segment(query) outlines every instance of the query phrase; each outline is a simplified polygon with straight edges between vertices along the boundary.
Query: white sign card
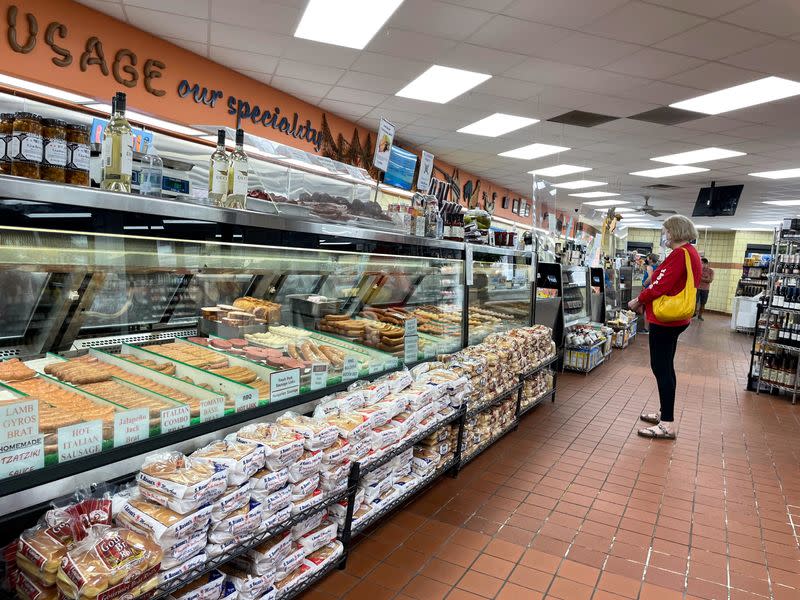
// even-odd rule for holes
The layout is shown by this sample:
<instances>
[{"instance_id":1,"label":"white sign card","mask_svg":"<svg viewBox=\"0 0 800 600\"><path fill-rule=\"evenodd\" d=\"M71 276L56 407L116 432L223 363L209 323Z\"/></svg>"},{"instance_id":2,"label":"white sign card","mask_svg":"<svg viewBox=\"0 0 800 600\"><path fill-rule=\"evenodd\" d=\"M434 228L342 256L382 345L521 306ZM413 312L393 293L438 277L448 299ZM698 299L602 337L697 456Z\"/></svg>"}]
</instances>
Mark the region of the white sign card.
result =
<instances>
[{"instance_id":1,"label":"white sign card","mask_svg":"<svg viewBox=\"0 0 800 600\"><path fill-rule=\"evenodd\" d=\"M434 159L434 155L428 152L423 150L421 154L421 158L419 172L417 182L417 190L424 194L428 193L433 172Z\"/></svg>"},{"instance_id":2,"label":"white sign card","mask_svg":"<svg viewBox=\"0 0 800 600\"><path fill-rule=\"evenodd\" d=\"M200 419L201 423L213 420L218 419L224 416L225 406L225 398L220 396L206 399L201 399L200 406Z\"/></svg>"},{"instance_id":3,"label":"white sign card","mask_svg":"<svg viewBox=\"0 0 800 600\"><path fill-rule=\"evenodd\" d=\"M311 368L310 390L315 391L323 388L327 385L328 371L328 365L325 363L314 363Z\"/></svg>"},{"instance_id":4,"label":"white sign card","mask_svg":"<svg viewBox=\"0 0 800 600\"><path fill-rule=\"evenodd\" d=\"M252 409L258 407L258 399L257 394L254 393L253 395L236 398L235 403L235 412L239 412Z\"/></svg>"},{"instance_id":5,"label":"white sign card","mask_svg":"<svg viewBox=\"0 0 800 600\"><path fill-rule=\"evenodd\" d=\"M28 441L35 438L39 435L39 400L24 400L0 406L0 421L2 425L0 429L0 447L5 451L19 443Z\"/></svg>"},{"instance_id":6,"label":"white sign card","mask_svg":"<svg viewBox=\"0 0 800 600\"><path fill-rule=\"evenodd\" d=\"M350 355L345 358L342 373L342 381L344 382L353 380L357 378L359 374L358 359L354 356Z\"/></svg>"},{"instance_id":7,"label":"white sign card","mask_svg":"<svg viewBox=\"0 0 800 600\"><path fill-rule=\"evenodd\" d=\"M103 421L96 420L58 428L58 462L63 462L102 452L103 430Z\"/></svg>"},{"instance_id":8,"label":"white sign card","mask_svg":"<svg viewBox=\"0 0 800 600\"><path fill-rule=\"evenodd\" d=\"M14 450L0 451L0 479L44 468L44 458L45 454L44 439L43 435L38 437L14 444Z\"/></svg>"},{"instance_id":9,"label":"white sign card","mask_svg":"<svg viewBox=\"0 0 800 600\"><path fill-rule=\"evenodd\" d=\"M396 129L395 125L381 117L377 135L376 144L373 159L373 165L377 168L385 172L388 168L389 164L389 158Z\"/></svg>"},{"instance_id":10,"label":"white sign card","mask_svg":"<svg viewBox=\"0 0 800 600\"><path fill-rule=\"evenodd\" d=\"M417 318L412 318L410 319L406 319L404 323L405 336L412 336L417 335Z\"/></svg>"},{"instance_id":11,"label":"white sign card","mask_svg":"<svg viewBox=\"0 0 800 600\"><path fill-rule=\"evenodd\" d=\"M189 427L191 415L189 406L180 406L170 409L165 409L161 411L161 433L166 433Z\"/></svg>"},{"instance_id":12,"label":"white sign card","mask_svg":"<svg viewBox=\"0 0 800 600\"><path fill-rule=\"evenodd\" d=\"M300 380L300 370L296 368L283 371L274 372L270 376L270 402L275 402L293 397L299 394Z\"/></svg>"},{"instance_id":13,"label":"white sign card","mask_svg":"<svg viewBox=\"0 0 800 600\"><path fill-rule=\"evenodd\" d=\"M418 361L418 336L406 336L404 339L404 363L410 363Z\"/></svg>"},{"instance_id":14,"label":"white sign card","mask_svg":"<svg viewBox=\"0 0 800 600\"><path fill-rule=\"evenodd\" d=\"M114 447L120 447L134 442L143 440L149 438L149 409L143 408L120 411L114 414Z\"/></svg>"}]
</instances>

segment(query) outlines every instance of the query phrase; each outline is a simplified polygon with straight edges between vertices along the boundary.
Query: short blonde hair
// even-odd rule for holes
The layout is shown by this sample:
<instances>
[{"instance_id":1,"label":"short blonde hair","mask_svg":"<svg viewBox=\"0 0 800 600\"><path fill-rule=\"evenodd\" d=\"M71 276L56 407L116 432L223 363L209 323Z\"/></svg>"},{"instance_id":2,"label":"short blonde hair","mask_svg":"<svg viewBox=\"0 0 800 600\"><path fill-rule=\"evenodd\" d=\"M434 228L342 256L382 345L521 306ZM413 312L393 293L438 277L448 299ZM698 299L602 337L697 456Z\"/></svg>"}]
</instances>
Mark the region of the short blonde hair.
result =
<instances>
[{"instance_id":1,"label":"short blonde hair","mask_svg":"<svg viewBox=\"0 0 800 600\"><path fill-rule=\"evenodd\" d=\"M670 233L673 242L682 243L688 242L698 238L697 229L690 219L682 215L673 215L664 221L663 228Z\"/></svg>"}]
</instances>

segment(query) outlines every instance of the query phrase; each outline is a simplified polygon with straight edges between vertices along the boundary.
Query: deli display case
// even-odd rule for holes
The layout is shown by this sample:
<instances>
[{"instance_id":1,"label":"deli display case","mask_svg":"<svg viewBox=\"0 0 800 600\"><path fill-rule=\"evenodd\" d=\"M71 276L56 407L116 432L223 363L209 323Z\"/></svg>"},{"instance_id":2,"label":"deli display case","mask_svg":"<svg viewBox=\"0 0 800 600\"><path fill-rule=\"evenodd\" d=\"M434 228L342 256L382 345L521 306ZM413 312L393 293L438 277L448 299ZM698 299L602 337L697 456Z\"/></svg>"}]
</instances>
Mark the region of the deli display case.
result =
<instances>
[{"instance_id":1,"label":"deli display case","mask_svg":"<svg viewBox=\"0 0 800 600\"><path fill-rule=\"evenodd\" d=\"M582 266L562 266L563 276L563 305L565 328L578 324L586 323L591 320L590 297L591 299L589 268Z\"/></svg>"}]
</instances>

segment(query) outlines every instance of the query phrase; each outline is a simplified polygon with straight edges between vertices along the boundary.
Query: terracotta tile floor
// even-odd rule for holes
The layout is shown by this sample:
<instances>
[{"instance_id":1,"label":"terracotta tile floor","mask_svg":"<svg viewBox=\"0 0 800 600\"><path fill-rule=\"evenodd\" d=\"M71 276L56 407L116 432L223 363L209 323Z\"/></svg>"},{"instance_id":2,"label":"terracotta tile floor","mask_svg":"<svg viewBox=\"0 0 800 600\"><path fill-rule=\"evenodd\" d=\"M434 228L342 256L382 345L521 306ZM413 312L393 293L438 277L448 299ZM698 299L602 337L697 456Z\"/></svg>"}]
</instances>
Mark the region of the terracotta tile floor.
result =
<instances>
[{"instance_id":1,"label":"terracotta tile floor","mask_svg":"<svg viewBox=\"0 0 800 600\"><path fill-rule=\"evenodd\" d=\"M758 396L744 391L751 338L727 331L727 318L709 316L703 324L694 323L681 339L677 356L679 437L675 443L637 438L638 416L644 408L657 408L655 385L647 365L647 338L640 335L629 349L615 350L610 361L588 376L567 373L560 377L556 404L539 407L513 432L468 466L456 479L446 478L374 530L356 546L346 570L334 573L304 597L308 599L451 599L672 600L755 600L761 598L800 600L800 410L783 397Z\"/></svg>"}]
</instances>

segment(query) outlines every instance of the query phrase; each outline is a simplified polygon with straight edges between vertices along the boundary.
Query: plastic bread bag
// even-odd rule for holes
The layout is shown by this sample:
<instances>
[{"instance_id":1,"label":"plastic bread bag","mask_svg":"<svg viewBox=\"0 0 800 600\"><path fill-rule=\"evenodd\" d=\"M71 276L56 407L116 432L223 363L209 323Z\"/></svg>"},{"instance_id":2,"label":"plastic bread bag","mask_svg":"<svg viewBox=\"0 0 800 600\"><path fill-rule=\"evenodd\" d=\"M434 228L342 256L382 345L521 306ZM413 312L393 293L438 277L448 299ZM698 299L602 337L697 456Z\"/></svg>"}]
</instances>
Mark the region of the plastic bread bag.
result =
<instances>
[{"instance_id":1,"label":"plastic bread bag","mask_svg":"<svg viewBox=\"0 0 800 600\"><path fill-rule=\"evenodd\" d=\"M257 423L245 426L237 432L237 440L244 442L250 442L258 444L264 447L265 463L268 469L276 471L284 468L290 465L302 455L304 448L303 437L291 429L268 423Z\"/></svg>"},{"instance_id":2,"label":"plastic bread bag","mask_svg":"<svg viewBox=\"0 0 800 600\"><path fill-rule=\"evenodd\" d=\"M206 547L205 552L209 559L214 559L222 555L227 554L235 550L243 544L252 541L253 536L249 534L240 537L231 539L223 542L213 542L209 537L209 542Z\"/></svg>"},{"instance_id":3,"label":"plastic bread bag","mask_svg":"<svg viewBox=\"0 0 800 600\"><path fill-rule=\"evenodd\" d=\"M378 483L390 476L393 471L393 467L390 461L361 476L361 483L366 484L371 484Z\"/></svg>"},{"instance_id":4,"label":"plastic bread bag","mask_svg":"<svg viewBox=\"0 0 800 600\"><path fill-rule=\"evenodd\" d=\"M390 502L395 499L399 492L398 488L393 485L377 498L371 502L373 509L378 510L382 510L384 506Z\"/></svg>"},{"instance_id":5,"label":"plastic bread bag","mask_svg":"<svg viewBox=\"0 0 800 600\"><path fill-rule=\"evenodd\" d=\"M315 451L306 450L302 454L293 464L289 465L289 482L295 483L312 475L320 471L322 464L322 460L323 456L321 451Z\"/></svg>"},{"instance_id":6,"label":"plastic bread bag","mask_svg":"<svg viewBox=\"0 0 800 600\"><path fill-rule=\"evenodd\" d=\"M366 397L367 406L369 405L377 403L384 399L390 392L390 385L386 382L374 381L364 387L362 390Z\"/></svg>"},{"instance_id":7,"label":"plastic bread bag","mask_svg":"<svg viewBox=\"0 0 800 600\"><path fill-rule=\"evenodd\" d=\"M395 486L400 493L404 494L412 489L417 486L420 482L419 478L412 474L408 474L395 478Z\"/></svg>"},{"instance_id":8,"label":"plastic bread bag","mask_svg":"<svg viewBox=\"0 0 800 600\"><path fill-rule=\"evenodd\" d=\"M290 519L293 513L293 507L291 504L277 511L270 515L265 515L263 521L263 525L266 530L271 530L281 525Z\"/></svg>"},{"instance_id":9,"label":"plastic bread bag","mask_svg":"<svg viewBox=\"0 0 800 600\"><path fill-rule=\"evenodd\" d=\"M386 407L374 406L367 406L354 412L358 415L362 415L367 420L369 424L368 428L370 429L384 425L389 422L391 417L389 412Z\"/></svg>"},{"instance_id":10,"label":"plastic bread bag","mask_svg":"<svg viewBox=\"0 0 800 600\"><path fill-rule=\"evenodd\" d=\"M190 458L201 460L208 460L226 466L228 470L228 485L240 485L248 480L251 476L265 465L265 452L263 447L253 443L238 442L234 439L229 440L219 440L197 450L191 454Z\"/></svg>"},{"instance_id":11,"label":"plastic bread bag","mask_svg":"<svg viewBox=\"0 0 800 600\"><path fill-rule=\"evenodd\" d=\"M373 405L373 407L383 408L388 416L388 420L390 420L400 413L407 409L408 403L407 399L404 396L398 395L399 396L387 395L383 400Z\"/></svg>"},{"instance_id":12,"label":"plastic bread bag","mask_svg":"<svg viewBox=\"0 0 800 600\"><path fill-rule=\"evenodd\" d=\"M291 514L295 515L303 512L323 502L324 496L321 489L318 489L307 496L297 501L293 501L292 505Z\"/></svg>"},{"instance_id":13,"label":"plastic bread bag","mask_svg":"<svg viewBox=\"0 0 800 600\"><path fill-rule=\"evenodd\" d=\"M186 561L204 550L208 542L208 535L206 530L200 530L185 539L179 541L174 545L163 549L162 569L170 569Z\"/></svg>"},{"instance_id":14,"label":"plastic bread bag","mask_svg":"<svg viewBox=\"0 0 800 600\"><path fill-rule=\"evenodd\" d=\"M315 407L313 413L313 418L318 419L326 419L333 416L338 416L340 409L338 403L333 398L333 396L329 396L321 399Z\"/></svg>"},{"instance_id":15,"label":"plastic bread bag","mask_svg":"<svg viewBox=\"0 0 800 600\"><path fill-rule=\"evenodd\" d=\"M277 591L276 600L280 600L288 596L295 589L302 585L308 578L314 574L315 570L304 562L298 568L291 572L281 579L277 580L274 585Z\"/></svg>"},{"instance_id":16,"label":"plastic bread bag","mask_svg":"<svg viewBox=\"0 0 800 600\"><path fill-rule=\"evenodd\" d=\"M174 584L173 582L182 578L188 573L196 569L201 568L206 564L208 558L204 551L194 556L186 561L168 569L164 569L162 564L162 570L159 574L159 585Z\"/></svg>"},{"instance_id":17,"label":"plastic bread bag","mask_svg":"<svg viewBox=\"0 0 800 600\"><path fill-rule=\"evenodd\" d=\"M288 483L289 477L288 468L284 468L274 471L264 468L253 475L250 480L250 489L254 492L261 492L269 494L282 488Z\"/></svg>"},{"instance_id":18,"label":"plastic bread bag","mask_svg":"<svg viewBox=\"0 0 800 600\"><path fill-rule=\"evenodd\" d=\"M250 485L250 480L241 485L230 486L221 497L212 504L212 510L211 514L212 520L217 521L221 519L227 514L245 506L248 502L251 496Z\"/></svg>"},{"instance_id":19,"label":"plastic bread bag","mask_svg":"<svg viewBox=\"0 0 800 600\"><path fill-rule=\"evenodd\" d=\"M423 430L431 423L426 423L427 419L436 412L439 402L433 401L419 408L413 413L418 429Z\"/></svg>"},{"instance_id":20,"label":"plastic bread bag","mask_svg":"<svg viewBox=\"0 0 800 600\"><path fill-rule=\"evenodd\" d=\"M327 510L320 510L294 525L291 529L291 536L293 540L297 540L310 531L314 530L321 525L323 521L328 515Z\"/></svg>"},{"instance_id":21,"label":"plastic bread bag","mask_svg":"<svg viewBox=\"0 0 800 600\"><path fill-rule=\"evenodd\" d=\"M215 569L199 577L185 586L174 592L171 595L174 600L220 600L225 586L225 575L220 571Z\"/></svg>"},{"instance_id":22,"label":"plastic bread bag","mask_svg":"<svg viewBox=\"0 0 800 600\"><path fill-rule=\"evenodd\" d=\"M304 548L297 543L292 542L289 552L281 559L276 562L275 580L279 581L285 578L291 572L299 567L303 563L306 554Z\"/></svg>"},{"instance_id":23,"label":"plastic bread bag","mask_svg":"<svg viewBox=\"0 0 800 600\"><path fill-rule=\"evenodd\" d=\"M369 417L358 412L340 412L338 415L329 417L325 421L337 428L338 434L341 438L350 441L361 439L366 436L371 428L371 422Z\"/></svg>"},{"instance_id":24,"label":"plastic bread bag","mask_svg":"<svg viewBox=\"0 0 800 600\"><path fill-rule=\"evenodd\" d=\"M87 537L73 546L62 560L57 577L57 585L62 596L74 600L94 598L103 592L105 597L112 598L123 595L134 598L157 585L162 551L148 536L125 529L120 529L105 525L95 525L89 531Z\"/></svg>"},{"instance_id":25,"label":"plastic bread bag","mask_svg":"<svg viewBox=\"0 0 800 600\"><path fill-rule=\"evenodd\" d=\"M389 447L397 443L401 438L401 429L388 424L382 426L373 428L371 435L371 441L372 449L376 451Z\"/></svg>"},{"instance_id":26,"label":"plastic bread bag","mask_svg":"<svg viewBox=\"0 0 800 600\"><path fill-rule=\"evenodd\" d=\"M222 465L206 461L190 459L177 452L167 452L147 457L136 478L141 494L147 499L181 514L185 514L193 511L205 504L212 502L224 493L228 486L227 468Z\"/></svg>"},{"instance_id":27,"label":"plastic bread bag","mask_svg":"<svg viewBox=\"0 0 800 600\"><path fill-rule=\"evenodd\" d=\"M18 539L16 553L16 563L19 569L26 574L35 582L39 582L45 586L51 586L56 583L57 573L62 559L77 540L85 531L71 514L58 510L49 510L40 520L36 526L24 531Z\"/></svg>"},{"instance_id":28,"label":"plastic bread bag","mask_svg":"<svg viewBox=\"0 0 800 600\"><path fill-rule=\"evenodd\" d=\"M62 509L77 519L83 529L79 534L79 539L83 539L91 526L96 525L112 525L112 499L115 486L104 483L93 486L92 490L84 488L77 490L74 496L75 502L71 503L64 507L55 506L55 510Z\"/></svg>"},{"instance_id":29,"label":"plastic bread bag","mask_svg":"<svg viewBox=\"0 0 800 600\"><path fill-rule=\"evenodd\" d=\"M390 422L390 424L398 428L402 437L404 437L416 426L416 413L405 411L396 415Z\"/></svg>"},{"instance_id":30,"label":"plastic bread bag","mask_svg":"<svg viewBox=\"0 0 800 600\"><path fill-rule=\"evenodd\" d=\"M373 511L373 507L369 504L365 502L360 506L358 510L353 512L353 526L357 526L361 524L365 519L369 518Z\"/></svg>"},{"instance_id":31,"label":"plastic bread bag","mask_svg":"<svg viewBox=\"0 0 800 600\"><path fill-rule=\"evenodd\" d=\"M207 505L191 513L185 514L178 513L166 507L150 502L134 492L122 506L120 511L115 515L115 519L118 524L150 536L157 543L162 547L169 547L174 545L179 541L187 538L199 531L205 531L211 521L212 506Z\"/></svg>"},{"instance_id":32,"label":"plastic bread bag","mask_svg":"<svg viewBox=\"0 0 800 600\"><path fill-rule=\"evenodd\" d=\"M412 463L412 473L420 477L425 477L431 474L436 468L439 462L439 455L436 453L436 459L421 458L415 457Z\"/></svg>"},{"instance_id":33,"label":"plastic bread bag","mask_svg":"<svg viewBox=\"0 0 800 600\"><path fill-rule=\"evenodd\" d=\"M320 486L323 491L328 493L337 492L344 486L346 488L350 472L350 464L348 462L340 465L330 466L321 472L320 482Z\"/></svg>"},{"instance_id":34,"label":"plastic bread bag","mask_svg":"<svg viewBox=\"0 0 800 600\"><path fill-rule=\"evenodd\" d=\"M339 434L338 429L324 420L307 417L290 411L285 413L276 420L277 424L291 429L303 436L304 440L304 445L307 450L316 451L326 448L335 442Z\"/></svg>"},{"instance_id":35,"label":"plastic bread bag","mask_svg":"<svg viewBox=\"0 0 800 600\"><path fill-rule=\"evenodd\" d=\"M330 543L316 550L308 555L305 560L305 564L313 567L315 571L322 570L326 568L333 562L343 555L343 546L340 541L335 540Z\"/></svg>"},{"instance_id":36,"label":"plastic bread bag","mask_svg":"<svg viewBox=\"0 0 800 600\"><path fill-rule=\"evenodd\" d=\"M220 520L214 523L209 533L209 538L215 542L220 542L239 537L256 531L261 524L262 520L262 505L251 498L246 505L228 514Z\"/></svg>"},{"instance_id":37,"label":"plastic bread bag","mask_svg":"<svg viewBox=\"0 0 800 600\"><path fill-rule=\"evenodd\" d=\"M410 373L413 380L419 379L424 373L428 372L431 368L431 362L424 362L415 366L410 369Z\"/></svg>"},{"instance_id":38,"label":"plastic bread bag","mask_svg":"<svg viewBox=\"0 0 800 600\"><path fill-rule=\"evenodd\" d=\"M274 536L248 552L248 556L253 564L261 571L274 570L277 563L287 556L292 546L292 536L288 530L282 533Z\"/></svg>"},{"instance_id":39,"label":"plastic bread bag","mask_svg":"<svg viewBox=\"0 0 800 600\"><path fill-rule=\"evenodd\" d=\"M415 381L411 371L404 367L402 370L396 371L385 376L385 378L390 388L390 392L395 393L399 392L410 386Z\"/></svg>"},{"instance_id":40,"label":"plastic bread bag","mask_svg":"<svg viewBox=\"0 0 800 600\"><path fill-rule=\"evenodd\" d=\"M274 574L270 573L266 575L256 576L235 567L229 563L221 565L220 569L226 576L228 581L232 583L236 589L240 600L256 600L262 597L265 592L274 584Z\"/></svg>"},{"instance_id":41,"label":"plastic bread bag","mask_svg":"<svg viewBox=\"0 0 800 600\"><path fill-rule=\"evenodd\" d=\"M434 390L423 384L415 383L403 392L408 404L408 410L412 412L416 411L433 401L435 398Z\"/></svg>"},{"instance_id":42,"label":"plastic bread bag","mask_svg":"<svg viewBox=\"0 0 800 600\"><path fill-rule=\"evenodd\" d=\"M303 535L297 542L303 550L306 556L311 553L319 549L333 541L336 537L337 533L337 527L335 523L329 520L325 519L319 526Z\"/></svg>"},{"instance_id":43,"label":"plastic bread bag","mask_svg":"<svg viewBox=\"0 0 800 600\"><path fill-rule=\"evenodd\" d=\"M13 582L14 591L16 591L16 597L22 600L58 600L58 588L55 586L46 586L40 580L30 577L26 572L18 572Z\"/></svg>"},{"instance_id":44,"label":"plastic bread bag","mask_svg":"<svg viewBox=\"0 0 800 600\"><path fill-rule=\"evenodd\" d=\"M318 472L309 477L298 482L290 484L290 486L292 497L292 501L300 500L305 497L319 487L320 481L320 473Z\"/></svg>"},{"instance_id":45,"label":"plastic bread bag","mask_svg":"<svg viewBox=\"0 0 800 600\"><path fill-rule=\"evenodd\" d=\"M238 592L235 587L233 583L228 580L226 576L223 586L222 593L219 600L238 600L239 596Z\"/></svg>"},{"instance_id":46,"label":"plastic bread bag","mask_svg":"<svg viewBox=\"0 0 800 600\"><path fill-rule=\"evenodd\" d=\"M371 439L368 437L360 440L354 441L350 443L350 450L349 459L354 462L363 460L368 455L371 450Z\"/></svg>"},{"instance_id":47,"label":"plastic bread bag","mask_svg":"<svg viewBox=\"0 0 800 600\"><path fill-rule=\"evenodd\" d=\"M392 475L384 479L375 483L360 486L364 491L364 500L366 503L373 504L376 500L393 486L394 476Z\"/></svg>"},{"instance_id":48,"label":"plastic bread bag","mask_svg":"<svg viewBox=\"0 0 800 600\"><path fill-rule=\"evenodd\" d=\"M339 437L335 443L322 451L322 459L323 467L330 465L336 465L347 461L350 453L350 444L346 439Z\"/></svg>"},{"instance_id":49,"label":"plastic bread bag","mask_svg":"<svg viewBox=\"0 0 800 600\"><path fill-rule=\"evenodd\" d=\"M285 485L284 487L272 492L268 492L264 490L251 491L251 498L261 503L264 515L272 514L290 505L292 500L291 485Z\"/></svg>"},{"instance_id":50,"label":"plastic bread bag","mask_svg":"<svg viewBox=\"0 0 800 600\"><path fill-rule=\"evenodd\" d=\"M346 498L336 503L335 503L327 508L331 518L339 518L343 519L345 518L349 500ZM361 506L364 500L364 491L362 488L358 488L354 497L353 512L357 511Z\"/></svg>"}]
</instances>

